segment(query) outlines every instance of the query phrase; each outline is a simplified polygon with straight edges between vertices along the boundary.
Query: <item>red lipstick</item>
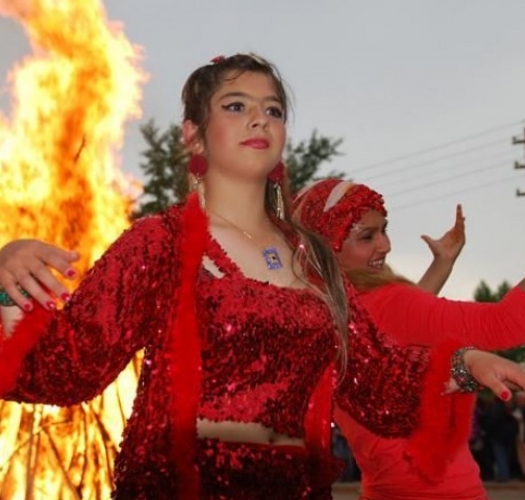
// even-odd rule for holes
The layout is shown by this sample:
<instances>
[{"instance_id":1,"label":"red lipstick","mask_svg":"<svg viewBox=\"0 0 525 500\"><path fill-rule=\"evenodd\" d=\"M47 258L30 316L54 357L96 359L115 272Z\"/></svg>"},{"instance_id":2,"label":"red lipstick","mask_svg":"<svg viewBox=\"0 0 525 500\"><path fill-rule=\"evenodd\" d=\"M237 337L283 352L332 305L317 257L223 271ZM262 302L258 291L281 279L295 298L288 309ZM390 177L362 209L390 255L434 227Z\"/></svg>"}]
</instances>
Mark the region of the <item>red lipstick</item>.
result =
<instances>
[{"instance_id":1,"label":"red lipstick","mask_svg":"<svg viewBox=\"0 0 525 500\"><path fill-rule=\"evenodd\" d=\"M261 138L252 138L245 141L241 142L241 145L247 146L256 149L267 149L269 146L269 142L267 139Z\"/></svg>"}]
</instances>

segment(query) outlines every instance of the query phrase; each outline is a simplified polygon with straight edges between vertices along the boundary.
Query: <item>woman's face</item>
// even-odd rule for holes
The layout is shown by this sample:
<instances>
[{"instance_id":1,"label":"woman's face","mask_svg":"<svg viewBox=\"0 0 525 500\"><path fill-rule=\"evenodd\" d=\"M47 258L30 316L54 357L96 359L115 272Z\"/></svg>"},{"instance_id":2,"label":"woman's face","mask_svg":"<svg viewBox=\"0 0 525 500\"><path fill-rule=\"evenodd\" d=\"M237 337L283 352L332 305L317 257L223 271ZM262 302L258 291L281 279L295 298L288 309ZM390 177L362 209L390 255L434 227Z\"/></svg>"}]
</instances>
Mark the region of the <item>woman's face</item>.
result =
<instances>
[{"instance_id":1,"label":"woman's face","mask_svg":"<svg viewBox=\"0 0 525 500\"><path fill-rule=\"evenodd\" d=\"M238 176L254 179L264 178L275 166L280 161L286 139L285 118L283 106L277 95L273 81L270 76L254 72L245 72L234 78L225 80L211 99L208 124L205 134L205 152L207 156L210 170L217 169L222 173L231 176Z\"/></svg>"},{"instance_id":2,"label":"woman's face","mask_svg":"<svg viewBox=\"0 0 525 500\"><path fill-rule=\"evenodd\" d=\"M385 258L391 249L390 240L386 233L387 225L387 221L384 215L374 210L370 210L364 214L362 218L351 229L347 238L343 243L342 249L339 255L339 261L343 269L350 271L358 271L377 272L382 270L385 264Z\"/></svg>"}]
</instances>

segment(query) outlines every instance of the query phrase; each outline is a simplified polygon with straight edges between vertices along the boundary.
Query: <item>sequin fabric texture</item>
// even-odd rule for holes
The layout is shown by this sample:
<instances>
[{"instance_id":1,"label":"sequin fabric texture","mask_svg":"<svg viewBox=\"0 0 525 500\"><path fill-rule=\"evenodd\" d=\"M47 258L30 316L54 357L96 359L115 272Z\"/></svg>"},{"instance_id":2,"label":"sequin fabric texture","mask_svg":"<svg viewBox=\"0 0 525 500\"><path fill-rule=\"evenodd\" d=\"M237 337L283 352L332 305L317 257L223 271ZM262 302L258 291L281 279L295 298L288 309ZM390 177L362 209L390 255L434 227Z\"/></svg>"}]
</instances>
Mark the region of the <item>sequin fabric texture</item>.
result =
<instances>
[{"instance_id":1,"label":"sequin fabric texture","mask_svg":"<svg viewBox=\"0 0 525 500\"><path fill-rule=\"evenodd\" d=\"M295 437L304 437L303 424L309 398L320 377L336 353L335 337L331 324L331 317L323 301L310 290L279 287L244 277L239 269L226 255L215 240L211 240L208 255L223 273L223 277L215 277L208 272L201 273L198 289L198 308L200 319L201 336L204 340L203 353L203 381L202 402L198 416L216 421L229 420L260 423L280 433Z\"/></svg>"},{"instance_id":2,"label":"sequin fabric texture","mask_svg":"<svg viewBox=\"0 0 525 500\"><path fill-rule=\"evenodd\" d=\"M71 405L98 395L110 384L138 350L144 348L144 359L136 397L115 467L116 499L176 499L171 452L169 406L170 391L166 386L170 364L167 347L171 328L170 321L179 284L180 207L173 207L164 214L138 221L115 242L89 273L63 311L50 315L48 332L24 361L17 388L7 398L60 405ZM310 291L281 288L245 278L212 239L207 252L225 275L220 278L201 268L197 290L197 314L203 346L202 357L203 383L198 413L201 418L258 423L294 437L304 437L304 422L309 400L323 373L335 356L336 347L332 321L325 304ZM405 435L414 427L421 377L426 368L426 353L391 347L380 336L361 307L350 285L348 289L352 315L348 369L336 394L339 404L355 418L383 435Z\"/></svg>"},{"instance_id":3,"label":"sequin fabric texture","mask_svg":"<svg viewBox=\"0 0 525 500\"><path fill-rule=\"evenodd\" d=\"M144 348L144 359L136 397L116 464L114 499L152 499L173 498L177 488L173 481L168 409L170 392L166 385L170 362L167 350L170 328L169 322L178 285L178 222L180 209L174 207L166 215L140 220L110 247L88 275L63 311L50 316L49 331L25 360L16 391L7 396L11 399L62 405L71 405L98 395L112 382L138 350ZM197 290L197 312L203 344L203 385L198 414L202 418L258 423L294 437L304 437L304 419L310 397L322 374L335 356L335 342L330 316L323 302L310 291L281 288L244 278L212 239L208 254L226 274L219 279L201 268ZM285 475L282 486L290 482L291 474Z\"/></svg>"},{"instance_id":4,"label":"sequin fabric texture","mask_svg":"<svg viewBox=\"0 0 525 500\"><path fill-rule=\"evenodd\" d=\"M337 390L336 397L338 405L345 411L363 425L378 435L385 437L409 436L418 424L422 386L428 367L430 350L416 346L402 347L394 344L389 337L379 332L371 320L367 312L361 304L352 285L347 282L347 290L352 316L349 327L349 357L345 375Z\"/></svg>"},{"instance_id":5,"label":"sequin fabric texture","mask_svg":"<svg viewBox=\"0 0 525 500\"><path fill-rule=\"evenodd\" d=\"M343 242L347 238L352 225L360 220L364 213L371 209L375 210L386 216L386 211L383 198L379 193L362 184L353 184L334 178L329 178L318 182L308 189L294 201L294 209L299 215L299 219L305 226L326 238L332 248L337 252L341 251ZM332 191L342 184L350 185L336 204L325 210L325 204Z\"/></svg>"}]
</instances>

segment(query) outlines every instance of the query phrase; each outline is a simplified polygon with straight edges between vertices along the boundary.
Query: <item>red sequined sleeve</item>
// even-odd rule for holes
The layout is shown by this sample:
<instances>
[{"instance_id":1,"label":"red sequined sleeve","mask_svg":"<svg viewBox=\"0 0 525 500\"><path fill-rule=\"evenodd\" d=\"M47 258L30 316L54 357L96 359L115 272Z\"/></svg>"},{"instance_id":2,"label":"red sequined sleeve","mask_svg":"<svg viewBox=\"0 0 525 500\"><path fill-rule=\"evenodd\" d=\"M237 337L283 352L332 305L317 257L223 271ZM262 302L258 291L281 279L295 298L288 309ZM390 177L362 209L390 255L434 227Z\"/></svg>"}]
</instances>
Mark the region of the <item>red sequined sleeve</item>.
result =
<instances>
[{"instance_id":1,"label":"red sequined sleeve","mask_svg":"<svg viewBox=\"0 0 525 500\"><path fill-rule=\"evenodd\" d=\"M417 346L400 347L379 332L358 299L354 290L348 291L353 320L350 325L348 362L345 374L337 389L336 402L339 408L377 435L384 437L408 437L407 454L421 473L428 476L441 473L449 457L457 451L458 445L468 437L471 409L473 398L465 394L443 395L443 388L450 378L451 355L462 346L457 340L447 339L431 349Z\"/></svg>"},{"instance_id":2,"label":"red sequined sleeve","mask_svg":"<svg viewBox=\"0 0 525 500\"><path fill-rule=\"evenodd\" d=\"M168 275L175 267L173 245L160 215L139 220L113 244L88 273L63 310L52 313L39 309L25 316L13 333L13 341L43 332L38 342L23 359L16 381L16 387L3 397L21 401L61 405L69 405L90 399L99 394L118 376L136 352L152 341L156 331L164 331L160 324L167 315L159 313L160 303L167 304L166 296L174 297L173 286L177 278Z\"/></svg>"},{"instance_id":3,"label":"red sequined sleeve","mask_svg":"<svg viewBox=\"0 0 525 500\"><path fill-rule=\"evenodd\" d=\"M407 435L415 426L421 391L421 383L428 369L429 353L428 349L400 347L392 343L388 337L381 335L357 297L353 289L349 293L352 319L350 323L348 362L345 375L339 386L337 401L340 407L361 423L380 435L391 437Z\"/></svg>"}]
</instances>

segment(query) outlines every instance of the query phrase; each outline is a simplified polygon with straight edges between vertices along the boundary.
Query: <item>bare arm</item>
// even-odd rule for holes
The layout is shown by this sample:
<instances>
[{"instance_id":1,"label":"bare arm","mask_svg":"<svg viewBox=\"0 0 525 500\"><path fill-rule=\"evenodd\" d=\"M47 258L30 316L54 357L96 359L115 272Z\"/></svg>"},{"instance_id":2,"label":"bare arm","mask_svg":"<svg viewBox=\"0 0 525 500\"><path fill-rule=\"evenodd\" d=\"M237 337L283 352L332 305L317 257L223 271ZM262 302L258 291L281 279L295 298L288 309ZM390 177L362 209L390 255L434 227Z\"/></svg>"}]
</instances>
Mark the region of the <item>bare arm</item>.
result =
<instances>
[{"instance_id":1,"label":"bare arm","mask_svg":"<svg viewBox=\"0 0 525 500\"><path fill-rule=\"evenodd\" d=\"M441 238L435 240L426 235L421 236L423 240L427 243L434 257L431 263L419 281L418 286L431 293L437 295L445 284L451 272L455 262L460 253L466 241L465 234L465 219L462 212L462 208L459 203L456 207L456 219L453 227L446 232Z\"/></svg>"}]
</instances>

